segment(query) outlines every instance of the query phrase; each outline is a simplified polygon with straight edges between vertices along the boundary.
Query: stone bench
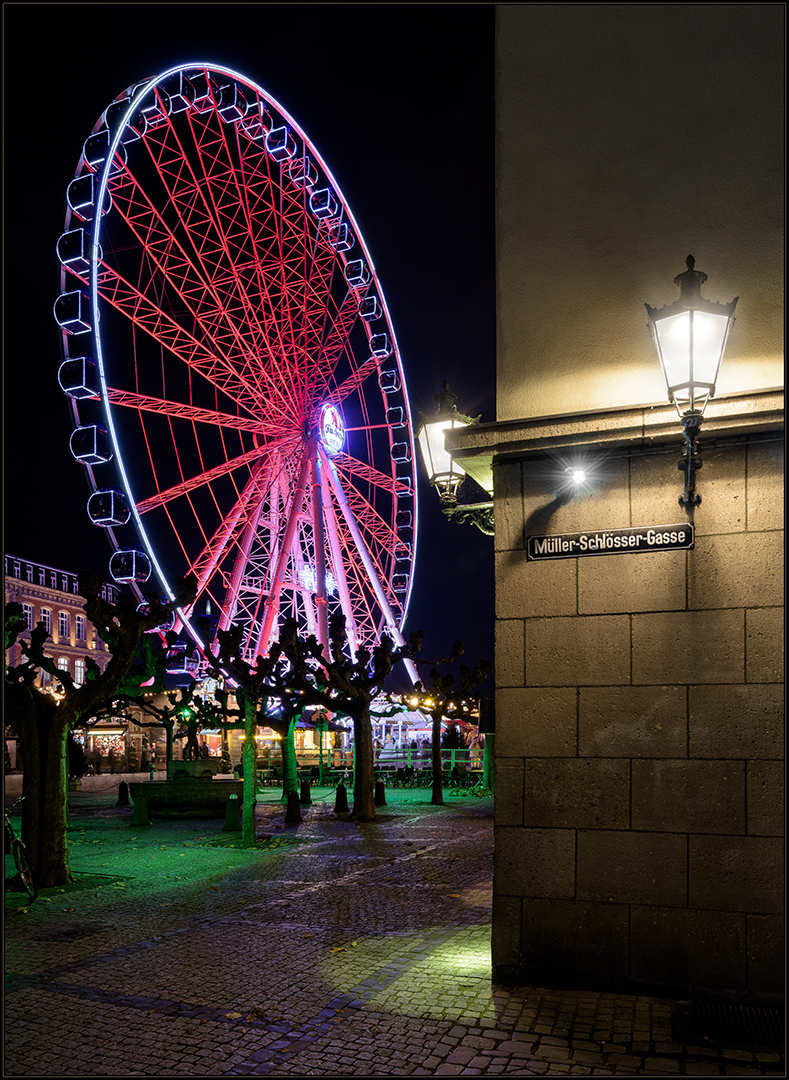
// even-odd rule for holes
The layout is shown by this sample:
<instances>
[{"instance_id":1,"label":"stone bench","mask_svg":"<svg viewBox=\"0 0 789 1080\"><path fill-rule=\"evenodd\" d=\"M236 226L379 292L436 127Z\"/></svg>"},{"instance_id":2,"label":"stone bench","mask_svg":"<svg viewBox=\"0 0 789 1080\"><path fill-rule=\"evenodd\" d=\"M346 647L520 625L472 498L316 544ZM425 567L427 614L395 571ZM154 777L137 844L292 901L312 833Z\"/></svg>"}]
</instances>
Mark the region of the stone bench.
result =
<instances>
[{"instance_id":1,"label":"stone bench","mask_svg":"<svg viewBox=\"0 0 789 1080\"><path fill-rule=\"evenodd\" d=\"M167 781L152 781L130 784L129 789L133 802L141 797L147 800L148 812L151 817L186 817L221 818L225 816L227 800L231 794L237 795L239 801L243 801L243 781L234 779L178 779Z\"/></svg>"}]
</instances>

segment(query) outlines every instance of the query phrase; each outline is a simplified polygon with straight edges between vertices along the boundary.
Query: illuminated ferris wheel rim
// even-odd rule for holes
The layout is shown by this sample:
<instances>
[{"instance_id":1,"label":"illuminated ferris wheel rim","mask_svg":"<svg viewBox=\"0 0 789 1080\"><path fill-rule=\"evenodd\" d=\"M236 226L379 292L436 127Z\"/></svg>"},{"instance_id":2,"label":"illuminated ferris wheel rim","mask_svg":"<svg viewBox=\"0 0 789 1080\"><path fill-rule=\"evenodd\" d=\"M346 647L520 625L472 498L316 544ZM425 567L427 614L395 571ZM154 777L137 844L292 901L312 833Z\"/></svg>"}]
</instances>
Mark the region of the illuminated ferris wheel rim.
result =
<instances>
[{"instance_id":1,"label":"illuminated ferris wheel rim","mask_svg":"<svg viewBox=\"0 0 789 1080\"><path fill-rule=\"evenodd\" d=\"M196 62L175 65L149 79L132 85L115 98L114 102L128 101L128 107L112 134L106 159L99 173L98 190L95 199L96 212L90 231L90 256L92 269L97 266L101 255L102 208L108 195L109 178L123 135L136 112L148 96L168 77L182 73L193 77L199 73L229 78L242 86L250 89L275 110L285 123L297 134L331 186L331 190L342 204L342 214L352 227L355 242L359 244L385 320L403 389L402 398L405 408L409 432L413 431L409 401L402 364L391 318L372 258L353 214L331 171L311 140L287 110L260 86L231 68L220 65ZM110 401L100 327L100 305L98 274L90 273L90 307L93 322L97 372L103 413L115 458L115 466L128 501L135 528L163 590L171 601L174 597L139 512L127 471L123 463L123 455ZM402 603L398 629L404 625L413 585L413 563L416 553L416 527L413 529L411 566L406 597ZM181 618L195 640L203 646L187 614L181 610ZM413 482L411 494L415 520L417 516L417 489ZM93 130L97 133L104 129L103 113ZM93 471L88 468L91 484L96 492L98 488ZM112 530L108 530L116 550L121 548ZM338 253L344 265L348 259L344 251ZM322 413L328 406L318 404L318 412ZM134 590L141 596L139 589L134 585Z\"/></svg>"}]
</instances>

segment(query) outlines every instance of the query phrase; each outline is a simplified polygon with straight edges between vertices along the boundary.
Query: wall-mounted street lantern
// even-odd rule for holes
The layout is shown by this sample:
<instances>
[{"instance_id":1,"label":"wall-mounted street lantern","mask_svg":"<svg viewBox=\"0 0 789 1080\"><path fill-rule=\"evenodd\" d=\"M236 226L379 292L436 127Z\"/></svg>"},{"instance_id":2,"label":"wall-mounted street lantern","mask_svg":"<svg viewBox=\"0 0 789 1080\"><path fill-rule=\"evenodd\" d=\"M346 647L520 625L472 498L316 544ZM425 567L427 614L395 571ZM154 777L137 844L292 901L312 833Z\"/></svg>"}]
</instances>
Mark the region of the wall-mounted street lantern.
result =
<instances>
[{"instance_id":1,"label":"wall-mounted street lantern","mask_svg":"<svg viewBox=\"0 0 789 1080\"><path fill-rule=\"evenodd\" d=\"M701 467L696 441L708 400L713 397L723 354L738 298L727 304L708 301L701 296L701 284L707 280L707 275L695 269L695 258L691 254L686 259L687 270L673 280L681 289L681 296L673 303L658 310L645 303L650 321L648 325L653 336L666 381L669 401L675 404L683 426L685 450L678 467L685 472L685 492L679 498L679 504L686 508L700 505L702 497L695 493L695 471Z\"/></svg>"},{"instance_id":2,"label":"wall-mounted street lantern","mask_svg":"<svg viewBox=\"0 0 789 1080\"><path fill-rule=\"evenodd\" d=\"M445 432L477 423L479 418L473 418L458 412L455 403L457 395L451 392L446 381L442 390L435 398L439 405L437 413L428 417L422 416L422 421L416 433L430 483L438 492L444 513L458 522L471 521L486 535L493 535L493 503L489 501L457 505L458 493L466 474L462 466L456 462L444 446Z\"/></svg>"}]
</instances>

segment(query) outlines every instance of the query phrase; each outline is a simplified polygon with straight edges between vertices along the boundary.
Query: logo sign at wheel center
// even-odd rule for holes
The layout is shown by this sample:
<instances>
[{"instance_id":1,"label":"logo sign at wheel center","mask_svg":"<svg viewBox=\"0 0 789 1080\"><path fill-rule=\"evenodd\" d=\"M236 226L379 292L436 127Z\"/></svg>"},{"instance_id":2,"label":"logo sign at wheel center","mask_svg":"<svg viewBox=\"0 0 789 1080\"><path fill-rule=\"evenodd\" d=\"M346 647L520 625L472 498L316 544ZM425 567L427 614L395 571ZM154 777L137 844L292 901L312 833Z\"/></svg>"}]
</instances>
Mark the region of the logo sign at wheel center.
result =
<instances>
[{"instance_id":1,"label":"logo sign at wheel center","mask_svg":"<svg viewBox=\"0 0 789 1080\"><path fill-rule=\"evenodd\" d=\"M321 441L328 455L334 458L342 449L344 444L345 432L344 424L338 408L333 404L325 404L320 413L319 430Z\"/></svg>"}]
</instances>

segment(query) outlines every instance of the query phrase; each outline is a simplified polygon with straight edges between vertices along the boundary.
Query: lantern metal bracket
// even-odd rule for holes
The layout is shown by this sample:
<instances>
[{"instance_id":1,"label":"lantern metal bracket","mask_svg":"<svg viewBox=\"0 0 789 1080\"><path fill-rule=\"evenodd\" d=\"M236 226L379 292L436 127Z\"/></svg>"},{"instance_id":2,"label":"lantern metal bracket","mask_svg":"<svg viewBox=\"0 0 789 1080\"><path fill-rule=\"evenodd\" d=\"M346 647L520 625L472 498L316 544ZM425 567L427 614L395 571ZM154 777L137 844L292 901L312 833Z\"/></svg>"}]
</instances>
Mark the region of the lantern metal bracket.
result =
<instances>
[{"instance_id":1,"label":"lantern metal bracket","mask_svg":"<svg viewBox=\"0 0 789 1080\"><path fill-rule=\"evenodd\" d=\"M678 463L678 469L685 472L685 489L683 494L679 496L679 504L687 510L700 505L702 501L701 496L695 492L695 475L697 470L701 469L700 447L697 442L699 431L704 418L699 411L690 411L682 416L684 451L683 456Z\"/></svg>"},{"instance_id":2,"label":"lantern metal bracket","mask_svg":"<svg viewBox=\"0 0 789 1080\"><path fill-rule=\"evenodd\" d=\"M485 535L494 536L494 513L492 501L457 505L453 505L445 501L442 508L447 517L461 523L468 521L474 524Z\"/></svg>"}]
</instances>

